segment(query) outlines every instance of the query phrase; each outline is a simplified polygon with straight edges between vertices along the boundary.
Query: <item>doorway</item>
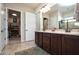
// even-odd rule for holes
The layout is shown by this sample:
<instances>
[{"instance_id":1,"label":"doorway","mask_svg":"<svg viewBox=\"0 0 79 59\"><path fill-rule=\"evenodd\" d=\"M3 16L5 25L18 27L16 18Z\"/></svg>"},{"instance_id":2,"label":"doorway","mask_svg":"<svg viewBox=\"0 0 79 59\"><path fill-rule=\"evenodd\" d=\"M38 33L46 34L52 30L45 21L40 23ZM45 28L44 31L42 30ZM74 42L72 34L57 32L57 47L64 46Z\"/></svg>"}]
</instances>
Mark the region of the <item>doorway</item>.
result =
<instances>
[{"instance_id":1,"label":"doorway","mask_svg":"<svg viewBox=\"0 0 79 59\"><path fill-rule=\"evenodd\" d=\"M21 24L21 20L20 22L21 16L21 12L10 9L8 9L8 21L7 19L8 23L8 33L9 43L14 42L20 42L21 40L21 30L20 32Z\"/></svg>"},{"instance_id":2,"label":"doorway","mask_svg":"<svg viewBox=\"0 0 79 59\"><path fill-rule=\"evenodd\" d=\"M43 30L47 30L48 28L48 18L43 18Z\"/></svg>"}]
</instances>

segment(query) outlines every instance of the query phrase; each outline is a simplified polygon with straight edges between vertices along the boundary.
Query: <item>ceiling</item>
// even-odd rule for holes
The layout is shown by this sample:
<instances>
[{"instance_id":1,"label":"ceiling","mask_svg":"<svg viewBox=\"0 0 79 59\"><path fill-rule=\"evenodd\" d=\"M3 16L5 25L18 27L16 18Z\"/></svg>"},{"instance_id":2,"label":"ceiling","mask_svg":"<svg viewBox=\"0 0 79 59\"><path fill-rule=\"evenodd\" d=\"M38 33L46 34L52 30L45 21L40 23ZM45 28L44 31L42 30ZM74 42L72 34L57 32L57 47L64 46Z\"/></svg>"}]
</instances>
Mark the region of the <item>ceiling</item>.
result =
<instances>
[{"instance_id":1,"label":"ceiling","mask_svg":"<svg viewBox=\"0 0 79 59\"><path fill-rule=\"evenodd\" d=\"M27 7L32 8L30 9L35 9L39 7L42 3L26 3L27 4L23 3L25 4L21 4L24 5Z\"/></svg>"},{"instance_id":2,"label":"ceiling","mask_svg":"<svg viewBox=\"0 0 79 59\"><path fill-rule=\"evenodd\" d=\"M39 7L39 6L43 4L44 3L5 3L5 6L8 7L16 7L17 5L17 9L19 7L28 9L33 10L34 10Z\"/></svg>"},{"instance_id":3,"label":"ceiling","mask_svg":"<svg viewBox=\"0 0 79 59\"><path fill-rule=\"evenodd\" d=\"M6 6L9 6L13 8L14 7L18 8L22 9L26 9L24 8L29 9L34 11L42 5L45 3L5 3ZM58 10L58 6L60 5L56 4L51 8L51 10L46 13L49 14L57 11ZM68 6L70 7L61 7L60 10L61 12L65 12L69 10L71 11L73 8L74 10L73 6ZM18 7L16 7L16 6L17 6Z\"/></svg>"},{"instance_id":4,"label":"ceiling","mask_svg":"<svg viewBox=\"0 0 79 59\"><path fill-rule=\"evenodd\" d=\"M53 5L49 11L44 14L48 14L49 15L55 13L53 12L57 12L58 8L58 4L54 4L56 5Z\"/></svg>"},{"instance_id":5,"label":"ceiling","mask_svg":"<svg viewBox=\"0 0 79 59\"><path fill-rule=\"evenodd\" d=\"M59 9L60 13L65 13L73 11L74 13L75 5L67 6L61 6L58 4L56 4L50 8L52 9L47 12L44 14L49 14L47 15L53 14L53 13L58 11Z\"/></svg>"},{"instance_id":6,"label":"ceiling","mask_svg":"<svg viewBox=\"0 0 79 59\"><path fill-rule=\"evenodd\" d=\"M35 9L41 5L43 3L14 3L12 4L17 5L27 7L31 9Z\"/></svg>"}]
</instances>

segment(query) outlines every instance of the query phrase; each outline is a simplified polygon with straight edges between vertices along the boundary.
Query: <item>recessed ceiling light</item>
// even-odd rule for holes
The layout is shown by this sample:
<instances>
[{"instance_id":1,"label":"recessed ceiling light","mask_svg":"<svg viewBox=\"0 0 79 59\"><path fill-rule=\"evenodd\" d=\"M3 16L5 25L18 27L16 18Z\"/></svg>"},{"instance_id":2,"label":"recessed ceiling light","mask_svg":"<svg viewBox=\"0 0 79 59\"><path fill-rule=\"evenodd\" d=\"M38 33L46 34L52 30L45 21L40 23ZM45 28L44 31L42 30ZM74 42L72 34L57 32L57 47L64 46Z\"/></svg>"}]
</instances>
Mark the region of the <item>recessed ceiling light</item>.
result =
<instances>
[{"instance_id":1,"label":"recessed ceiling light","mask_svg":"<svg viewBox=\"0 0 79 59\"><path fill-rule=\"evenodd\" d=\"M18 15L14 13L11 15L16 16Z\"/></svg>"}]
</instances>

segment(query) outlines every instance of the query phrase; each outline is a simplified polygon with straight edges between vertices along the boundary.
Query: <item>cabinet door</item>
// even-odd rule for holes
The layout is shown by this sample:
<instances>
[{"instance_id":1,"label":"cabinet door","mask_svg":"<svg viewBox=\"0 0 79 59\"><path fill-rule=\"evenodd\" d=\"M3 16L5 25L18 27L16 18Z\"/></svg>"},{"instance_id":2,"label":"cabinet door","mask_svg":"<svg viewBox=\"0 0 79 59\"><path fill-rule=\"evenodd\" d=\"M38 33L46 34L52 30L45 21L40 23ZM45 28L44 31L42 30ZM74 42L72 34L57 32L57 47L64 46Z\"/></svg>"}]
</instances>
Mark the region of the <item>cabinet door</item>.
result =
<instances>
[{"instance_id":1,"label":"cabinet door","mask_svg":"<svg viewBox=\"0 0 79 59\"><path fill-rule=\"evenodd\" d=\"M39 33L37 32L35 32L35 42L38 46L39 40Z\"/></svg>"},{"instance_id":2,"label":"cabinet door","mask_svg":"<svg viewBox=\"0 0 79 59\"><path fill-rule=\"evenodd\" d=\"M43 49L44 49L48 52L50 52L50 33L43 33Z\"/></svg>"},{"instance_id":3,"label":"cabinet door","mask_svg":"<svg viewBox=\"0 0 79 59\"><path fill-rule=\"evenodd\" d=\"M62 54L72 55L75 54L79 54L79 37L77 36L70 36L72 35L69 36L65 35L64 37L63 35L62 42Z\"/></svg>"},{"instance_id":4,"label":"cabinet door","mask_svg":"<svg viewBox=\"0 0 79 59\"><path fill-rule=\"evenodd\" d=\"M41 46L42 48L43 40L42 36L43 36L42 32L39 32L39 43L38 43L40 48Z\"/></svg>"},{"instance_id":5,"label":"cabinet door","mask_svg":"<svg viewBox=\"0 0 79 59\"><path fill-rule=\"evenodd\" d=\"M61 54L61 42L60 35L52 34L51 37L51 53L54 54Z\"/></svg>"}]
</instances>

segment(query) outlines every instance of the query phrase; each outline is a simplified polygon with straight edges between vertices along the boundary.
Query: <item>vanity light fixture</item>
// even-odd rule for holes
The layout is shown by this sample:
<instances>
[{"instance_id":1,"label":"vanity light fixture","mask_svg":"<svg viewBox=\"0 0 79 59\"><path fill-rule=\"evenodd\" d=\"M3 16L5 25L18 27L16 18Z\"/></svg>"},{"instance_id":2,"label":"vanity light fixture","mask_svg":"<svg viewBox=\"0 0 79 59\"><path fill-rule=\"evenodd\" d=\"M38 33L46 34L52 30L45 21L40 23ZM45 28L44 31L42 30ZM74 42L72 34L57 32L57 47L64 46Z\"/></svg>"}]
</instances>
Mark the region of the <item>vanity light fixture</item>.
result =
<instances>
[{"instance_id":1,"label":"vanity light fixture","mask_svg":"<svg viewBox=\"0 0 79 59\"><path fill-rule=\"evenodd\" d=\"M71 20L73 19L67 21L69 22L75 22L77 20L75 19ZM66 24L67 20L64 21Z\"/></svg>"},{"instance_id":2,"label":"vanity light fixture","mask_svg":"<svg viewBox=\"0 0 79 59\"><path fill-rule=\"evenodd\" d=\"M77 22L73 24L76 26L79 26L79 22Z\"/></svg>"},{"instance_id":3,"label":"vanity light fixture","mask_svg":"<svg viewBox=\"0 0 79 59\"><path fill-rule=\"evenodd\" d=\"M69 18L64 18L64 22L67 22L68 19L68 22L73 22L77 20L73 18L75 17L67 17Z\"/></svg>"},{"instance_id":4,"label":"vanity light fixture","mask_svg":"<svg viewBox=\"0 0 79 59\"><path fill-rule=\"evenodd\" d=\"M66 19L64 20L74 19L74 17L68 17L63 19Z\"/></svg>"}]
</instances>

